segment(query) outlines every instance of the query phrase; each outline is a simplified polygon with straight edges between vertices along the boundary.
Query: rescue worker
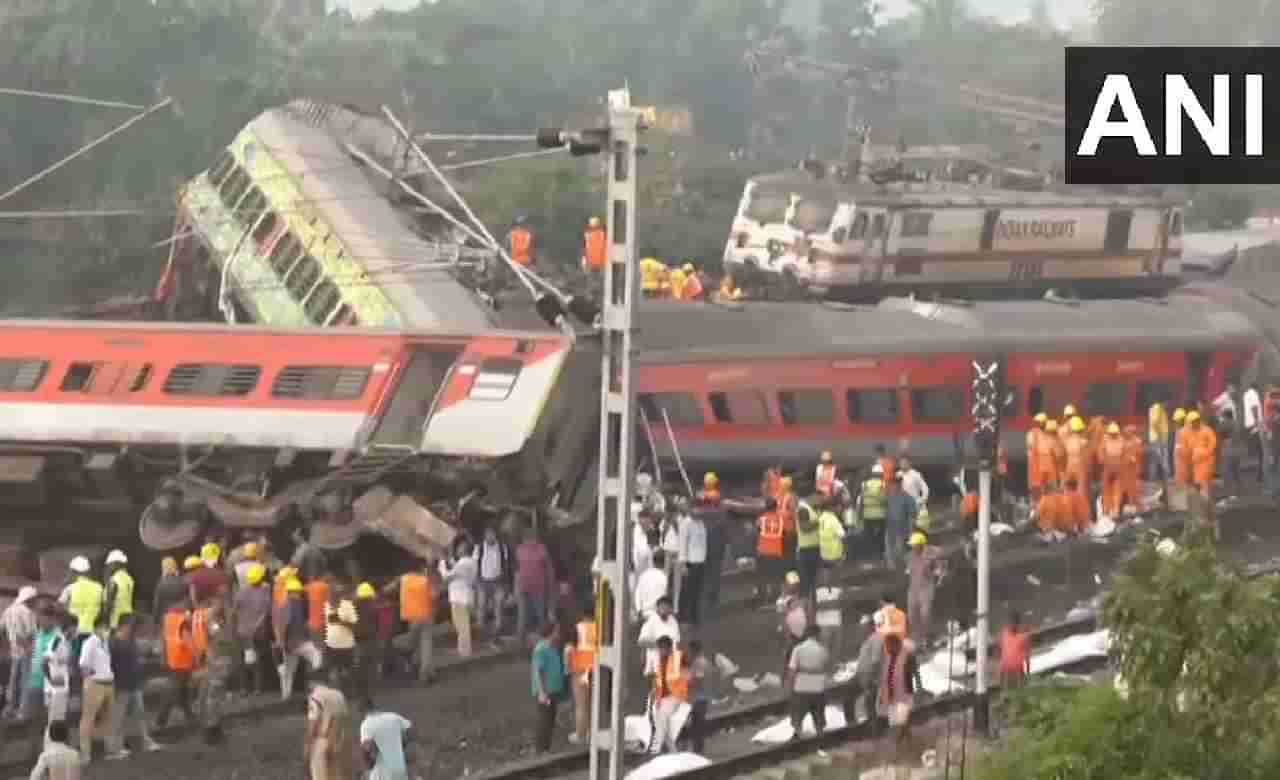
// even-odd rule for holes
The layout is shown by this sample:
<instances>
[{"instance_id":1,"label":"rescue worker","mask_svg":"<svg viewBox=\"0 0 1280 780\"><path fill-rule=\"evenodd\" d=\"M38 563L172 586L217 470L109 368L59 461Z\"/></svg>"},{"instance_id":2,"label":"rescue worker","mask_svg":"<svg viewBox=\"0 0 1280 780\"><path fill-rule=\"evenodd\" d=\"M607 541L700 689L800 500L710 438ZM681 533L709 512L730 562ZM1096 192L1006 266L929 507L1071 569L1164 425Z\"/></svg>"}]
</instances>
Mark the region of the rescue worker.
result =
<instances>
[{"instance_id":1,"label":"rescue worker","mask_svg":"<svg viewBox=\"0 0 1280 780\"><path fill-rule=\"evenodd\" d=\"M172 604L163 617L164 658L171 680L171 686L169 696L157 715L156 728L163 729L167 724L174 707L182 707L187 724L196 722L196 714L193 708L193 676L196 661L192 635L191 612L185 600Z\"/></svg>"},{"instance_id":2,"label":"rescue worker","mask_svg":"<svg viewBox=\"0 0 1280 780\"><path fill-rule=\"evenodd\" d=\"M357 621L355 629L355 662L354 677L352 686L355 698L354 703L367 711L372 703L372 691L378 680L380 664L377 624L376 603L377 591L370 582L363 582L356 589L356 601Z\"/></svg>"},{"instance_id":3,"label":"rescue worker","mask_svg":"<svg viewBox=\"0 0 1280 780\"><path fill-rule=\"evenodd\" d=\"M76 556L70 562L69 567L73 580L61 593L58 600L62 607L76 619L76 632L70 648L72 659L78 659L84 643L92 635L102 609L104 590L103 586L90 576L90 563L86 556ZM71 695L76 697L80 688L79 664L72 662L71 667Z\"/></svg>"},{"instance_id":4,"label":"rescue worker","mask_svg":"<svg viewBox=\"0 0 1280 780\"><path fill-rule=\"evenodd\" d=\"M1088 530L1091 524L1092 514L1092 509L1086 496L1079 488L1074 479L1068 479L1060 506L1060 520L1065 530L1076 533L1082 533Z\"/></svg>"},{"instance_id":5,"label":"rescue worker","mask_svg":"<svg viewBox=\"0 0 1280 780\"><path fill-rule=\"evenodd\" d=\"M1041 471L1041 488L1043 492L1055 488L1060 484L1065 466L1065 448L1059 433L1059 426L1056 420L1050 419L1045 422L1044 436L1040 437L1040 446L1038 458Z\"/></svg>"},{"instance_id":6,"label":"rescue worker","mask_svg":"<svg viewBox=\"0 0 1280 780\"><path fill-rule=\"evenodd\" d=\"M569 741L574 744L585 742L590 733L591 691L592 676L598 643L598 637L593 605L584 609L576 626L576 642L567 650L568 656L566 666L570 671L574 708L575 730L570 734Z\"/></svg>"},{"instance_id":7,"label":"rescue worker","mask_svg":"<svg viewBox=\"0 0 1280 780\"><path fill-rule=\"evenodd\" d=\"M1093 448L1090 443L1083 420L1078 416L1070 419L1070 431L1063 442L1065 458L1063 480L1074 479L1078 485L1077 489L1083 492L1088 500Z\"/></svg>"},{"instance_id":8,"label":"rescue worker","mask_svg":"<svg viewBox=\"0 0 1280 780\"><path fill-rule=\"evenodd\" d=\"M1192 478L1202 496L1209 498L1215 474L1217 453L1217 437L1212 428L1204 424L1199 413L1194 411L1187 415L1187 426L1189 433L1187 440L1191 464Z\"/></svg>"},{"instance_id":9,"label":"rescue worker","mask_svg":"<svg viewBox=\"0 0 1280 780\"><path fill-rule=\"evenodd\" d=\"M683 653L678 650L670 637L664 636L657 640L658 658L656 672L653 677L653 686L649 710L651 732L647 751L651 756L666 751L675 752L679 732L672 720L680 706L688 702L688 680L685 674Z\"/></svg>"},{"instance_id":10,"label":"rescue worker","mask_svg":"<svg viewBox=\"0 0 1280 780\"><path fill-rule=\"evenodd\" d=\"M1138 426L1130 424L1123 429L1125 445L1124 453L1125 467L1121 488L1122 506L1131 505L1140 513L1143 508L1142 479L1145 463L1145 443L1139 433Z\"/></svg>"},{"instance_id":11,"label":"rescue worker","mask_svg":"<svg viewBox=\"0 0 1280 780\"><path fill-rule=\"evenodd\" d=\"M721 281L717 294L717 299L721 302L731 302L741 300L743 294L741 288L739 288L732 274L726 274Z\"/></svg>"},{"instance_id":12,"label":"rescue worker","mask_svg":"<svg viewBox=\"0 0 1280 780\"><path fill-rule=\"evenodd\" d=\"M761 487L761 496L765 499L771 498L780 499L781 491L781 482L783 478L781 467L775 466L767 469L762 480Z\"/></svg>"},{"instance_id":13,"label":"rescue worker","mask_svg":"<svg viewBox=\"0 0 1280 780\"><path fill-rule=\"evenodd\" d=\"M880 553L884 547L884 519L887 515L887 504L884 500L884 480L881 475L874 473L864 480L858 495L858 523L863 531L863 540L874 553Z\"/></svg>"},{"instance_id":14,"label":"rescue worker","mask_svg":"<svg viewBox=\"0 0 1280 780\"><path fill-rule=\"evenodd\" d=\"M819 546L822 569L829 570L837 568L843 563L845 556L845 540L846 530L844 525L836 511L837 506L834 498L825 498L819 508L818 527Z\"/></svg>"},{"instance_id":15,"label":"rescue worker","mask_svg":"<svg viewBox=\"0 0 1280 780\"><path fill-rule=\"evenodd\" d=\"M266 570L262 563L253 562L246 571L245 586L239 589L234 597L235 633L240 646L244 684L243 690L251 694L263 693L265 689L262 652L269 647L268 637L270 624L269 617L272 611L272 594L265 584Z\"/></svg>"},{"instance_id":16,"label":"rescue worker","mask_svg":"<svg viewBox=\"0 0 1280 780\"><path fill-rule=\"evenodd\" d=\"M804 639L791 650L787 664L784 690L789 690L789 717L793 732L792 740L799 740L805 716L811 717L816 734L821 735L826 729L826 690L831 667L831 653L820 640L818 626L809 626L806 630Z\"/></svg>"},{"instance_id":17,"label":"rescue worker","mask_svg":"<svg viewBox=\"0 0 1280 780\"><path fill-rule=\"evenodd\" d=\"M657 259L650 257L645 257L640 262L642 292L645 297L652 298L661 298L669 291L668 282L668 267Z\"/></svg>"},{"instance_id":18,"label":"rescue worker","mask_svg":"<svg viewBox=\"0 0 1280 780\"><path fill-rule=\"evenodd\" d=\"M668 272L668 295L673 300L682 300L683 290L687 280L686 276L682 270L678 268L674 268Z\"/></svg>"},{"instance_id":19,"label":"rescue worker","mask_svg":"<svg viewBox=\"0 0 1280 780\"><path fill-rule=\"evenodd\" d=\"M524 215L520 215L515 218L513 226L508 233L506 243L506 248L512 260L517 264L526 268L533 266L535 246L534 235L527 225L527 219Z\"/></svg>"},{"instance_id":20,"label":"rescue worker","mask_svg":"<svg viewBox=\"0 0 1280 780\"><path fill-rule=\"evenodd\" d=\"M1148 458L1148 478L1153 481L1167 482L1171 477L1169 444L1170 430L1170 421L1163 402L1157 401L1150 406L1148 412L1148 444L1150 451Z\"/></svg>"},{"instance_id":21,"label":"rescue worker","mask_svg":"<svg viewBox=\"0 0 1280 780\"><path fill-rule=\"evenodd\" d=\"M200 566L190 573L188 579L190 592L189 596L192 604L199 605L210 599L224 594L229 588L229 579L226 573L219 565L221 558L221 549L218 544L210 542L201 547Z\"/></svg>"},{"instance_id":22,"label":"rescue worker","mask_svg":"<svg viewBox=\"0 0 1280 780\"><path fill-rule=\"evenodd\" d=\"M187 586L180 573L177 560L172 557L165 557L161 563L161 577L153 591L152 611L151 616L156 625L161 624L169 609L175 604L186 602L188 593Z\"/></svg>"},{"instance_id":23,"label":"rescue worker","mask_svg":"<svg viewBox=\"0 0 1280 780\"><path fill-rule=\"evenodd\" d=\"M1029 495L1032 501L1033 505L1038 501L1041 491L1046 483L1045 477L1048 476L1042 468L1041 463L1041 441L1045 436L1044 427L1047 421L1047 415L1042 412L1035 415L1033 421L1026 434L1025 441L1027 457L1027 482Z\"/></svg>"},{"instance_id":24,"label":"rescue worker","mask_svg":"<svg viewBox=\"0 0 1280 780\"><path fill-rule=\"evenodd\" d=\"M874 449L876 457L876 463L872 470L878 469L885 483L888 484L893 482L897 472L897 459L887 455L887 451L885 445L881 444L877 444Z\"/></svg>"},{"instance_id":25,"label":"rescue worker","mask_svg":"<svg viewBox=\"0 0 1280 780\"><path fill-rule=\"evenodd\" d=\"M605 229L600 218L593 216L589 221L584 237L582 264L583 270L589 273L597 273L602 272L608 261L608 240Z\"/></svg>"},{"instance_id":26,"label":"rescue worker","mask_svg":"<svg viewBox=\"0 0 1280 780\"><path fill-rule=\"evenodd\" d=\"M1173 455L1175 482L1179 485L1185 486L1192 484L1192 476L1190 450L1186 445L1189 434L1189 427L1186 422L1187 414L1183 408L1177 408L1174 413L1172 419L1173 424L1171 434L1174 440L1173 448Z\"/></svg>"},{"instance_id":27,"label":"rescue worker","mask_svg":"<svg viewBox=\"0 0 1280 780\"><path fill-rule=\"evenodd\" d=\"M796 518L799 501L793 490L791 477L782 477L779 482L778 495L778 511L782 520L784 537L784 558L789 561L795 560L797 525Z\"/></svg>"},{"instance_id":28,"label":"rescue worker","mask_svg":"<svg viewBox=\"0 0 1280 780\"><path fill-rule=\"evenodd\" d=\"M1037 526L1042 533L1049 537L1062 532L1066 524L1063 519L1063 506L1066 495L1056 485L1045 489L1041 494L1036 506L1037 516ZM1072 485L1077 485L1073 477L1067 481Z\"/></svg>"},{"instance_id":29,"label":"rescue worker","mask_svg":"<svg viewBox=\"0 0 1280 780\"><path fill-rule=\"evenodd\" d=\"M686 262L681 269L685 277L685 282L681 289L681 299L688 301L700 300L703 296L704 290L700 275L692 263Z\"/></svg>"},{"instance_id":30,"label":"rescue worker","mask_svg":"<svg viewBox=\"0 0 1280 780\"><path fill-rule=\"evenodd\" d=\"M927 532L931 523L928 508L930 489L922 474L915 468L909 458L903 456L898 463L897 474L901 479L903 491L915 500L917 508L916 528Z\"/></svg>"},{"instance_id":31,"label":"rescue worker","mask_svg":"<svg viewBox=\"0 0 1280 780\"><path fill-rule=\"evenodd\" d=\"M335 669L328 683L317 681L312 685L308 705L307 725L304 740L304 755L309 771L310 780L346 780L353 775L348 765L347 732L348 704L337 684Z\"/></svg>"},{"instance_id":32,"label":"rescue worker","mask_svg":"<svg viewBox=\"0 0 1280 780\"><path fill-rule=\"evenodd\" d=\"M310 637L307 621L308 608L303 584L294 576L285 583L286 601L278 611L276 641L282 660L279 668L282 699L287 701L291 696L299 662L305 659L312 674L320 669L322 661L321 653Z\"/></svg>"},{"instance_id":33,"label":"rescue worker","mask_svg":"<svg viewBox=\"0 0 1280 780\"><path fill-rule=\"evenodd\" d=\"M215 600L205 610L206 619L199 624L197 634L193 637L198 650L203 656L203 662L197 666L198 708L206 744L219 744L225 740L222 725L223 710L240 653L234 630L233 616L221 600Z\"/></svg>"},{"instance_id":34,"label":"rescue worker","mask_svg":"<svg viewBox=\"0 0 1280 780\"><path fill-rule=\"evenodd\" d=\"M879 627L879 633L883 636L895 635L906 638L909 626L907 613L903 612L896 604L896 600L892 594L886 592L881 595L879 608L874 616Z\"/></svg>"},{"instance_id":35,"label":"rescue worker","mask_svg":"<svg viewBox=\"0 0 1280 780\"><path fill-rule=\"evenodd\" d=\"M896 733L895 746L895 758L900 761L906 753L911 740L909 719L913 706L914 694L922 687L914 643L896 634L889 634L884 641L886 657L883 662L881 680L877 700L878 707L887 718L889 727Z\"/></svg>"},{"instance_id":36,"label":"rescue worker","mask_svg":"<svg viewBox=\"0 0 1280 780\"><path fill-rule=\"evenodd\" d=\"M127 570L127 557L124 552L118 549L112 549L106 559L107 582L104 600L104 604L108 611L111 628L116 628L119 624L121 616L134 612L134 580Z\"/></svg>"},{"instance_id":37,"label":"rescue worker","mask_svg":"<svg viewBox=\"0 0 1280 780\"><path fill-rule=\"evenodd\" d=\"M816 491L823 496L832 496L834 485L836 479L836 467L833 461L833 457L830 451L821 452L819 463L815 471L815 481Z\"/></svg>"},{"instance_id":38,"label":"rescue worker","mask_svg":"<svg viewBox=\"0 0 1280 780\"><path fill-rule=\"evenodd\" d=\"M1118 424L1110 423L1099 452L1099 459L1102 465L1103 498L1103 511L1113 519L1118 519L1120 515L1122 493L1126 470L1125 443Z\"/></svg>"},{"instance_id":39,"label":"rescue worker","mask_svg":"<svg viewBox=\"0 0 1280 780\"><path fill-rule=\"evenodd\" d=\"M1009 624L1002 631L1000 641L1000 671L1002 688L1009 689L1020 687L1029 673L1031 629L1023 624L1020 612L1013 611Z\"/></svg>"},{"instance_id":40,"label":"rescue worker","mask_svg":"<svg viewBox=\"0 0 1280 780\"><path fill-rule=\"evenodd\" d=\"M323 645L326 633L326 608L331 597L332 588L329 581L330 577L326 574L307 581L304 586L307 606L307 624L313 640L319 645Z\"/></svg>"},{"instance_id":41,"label":"rescue worker","mask_svg":"<svg viewBox=\"0 0 1280 780\"><path fill-rule=\"evenodd\" d=\"M768 497L765 501L765 511L758 519L758 529L756 550L757 556L757 566L761 569L764 595L771 598L774 583L779 582L785 573L787 564L784 555L784 540L783 525L776 498Z\"/></svg>"},{"instance_id":42,"label":"rescue worker","mask_svg":"<svg viewBox=\"0 0 1280 780\"><path fill-rule=\"evenodd\" d=\"M703 484L703 488L698 497L700 502L711 502L718 503L721 499L721 493L719 487L719 479L716 473L712 472L708 472L704 475Z\"/></svg>"},{"instance_id":43,"label":"rescue worker","mask_svg":"<svg viewBox=\"0 0 1280 780\"><path fill-rule=\"evenodd\" d=\"M820 540L821 540L819 511L817 507L820 497L814 496L807 502L800 502L796 513L797 536L796 555L797 569L800 576L800 593L806 601L812 601L817 588L817 576L821 561Z\"/></svg>"},{"instance_id":44,"label":"rescue worker","mask_svg":"<svg viewBox=\"0 0 1280 780\"><path fill-rule=\"evenodd\" d=\"M908 566L909 579L908 600L908 624L911 638L918 642L928 642L931 629L932 607L936 590L936 586L941 574L941 553L936 547L930 546L924 533L916 532L909 539L910 555Z\"/></svg>"}]
</instances>

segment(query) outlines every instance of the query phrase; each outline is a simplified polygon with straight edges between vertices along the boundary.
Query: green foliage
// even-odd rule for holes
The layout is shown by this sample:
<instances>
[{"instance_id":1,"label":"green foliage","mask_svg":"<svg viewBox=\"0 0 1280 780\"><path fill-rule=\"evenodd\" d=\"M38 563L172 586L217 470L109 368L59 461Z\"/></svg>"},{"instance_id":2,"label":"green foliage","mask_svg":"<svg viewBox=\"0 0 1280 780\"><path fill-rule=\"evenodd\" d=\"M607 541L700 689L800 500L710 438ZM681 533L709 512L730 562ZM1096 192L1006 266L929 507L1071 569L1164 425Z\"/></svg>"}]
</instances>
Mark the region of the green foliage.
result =
<instances>
[{"instance_id":1,"label":"green foliage","mask_svg":"<svg viewBox=\"0 0 1280 780\"><path fill-rule=\"evenodd\" d=\"M1187 217L1188 225L1194 228L1214 230L1241 227L1254 211L1256 195L1243 188L1203 187L1193 191Z\"/></svg>"},{"instance_id":2,"label":"green foliage","mask_svg":"<svg viewBox=\"0 0 1280 780\"><path fill-rule=\"evenodd\" d=\"M978 780L1163 780L1259 780L1280 776L1280 668L1274 652L1280 641L1280 585L1275 578L1250 581L1220 560L1211 544L1196 541L1173 558L1163 558L1149 545L1142 548L1116 581L1103 613L1112 635L1111 655L1129 690L1125 698L1109 685L1062 691L1036 685L1016 696L1012 709L1017 726L1005 749L984 759Z\"/></svg>"}]
</instances>

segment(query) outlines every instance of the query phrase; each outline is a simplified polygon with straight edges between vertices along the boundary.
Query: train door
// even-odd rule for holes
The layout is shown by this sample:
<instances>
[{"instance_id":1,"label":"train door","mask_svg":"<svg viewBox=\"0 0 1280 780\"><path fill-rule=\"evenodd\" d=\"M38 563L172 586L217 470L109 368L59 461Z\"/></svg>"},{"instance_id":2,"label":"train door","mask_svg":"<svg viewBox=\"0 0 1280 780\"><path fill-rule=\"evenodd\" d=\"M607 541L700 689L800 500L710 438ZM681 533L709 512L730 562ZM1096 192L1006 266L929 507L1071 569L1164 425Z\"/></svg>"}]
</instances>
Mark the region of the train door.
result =
<instances>
[{"instance_id":1,"label":"train door","mask_svg":"<svg viewBox=\"0 0 1280 780\"><path fill-rule=\"evenodd\" d=\"M1133 210L1114 210L1108 212L1104 243L1104 250L1110 253L1122 253L1128 250L1133 216Z\"/></svg>"},{"instance_id":2,"label":"train door","mask_svg":"<svg viewBox=\"0 0 1280 780\"><path fill-rule=\"evenodd\" d=\"M425 429L434 407L435 401L462 349L434 346L414 348L407 365L400 376L390 401L384 409L369 442L372 446L420 448Z\"/></svg>"},{"instance_id":3,"label":"train door","mask_svg":"<svg viewBox=\"0 0 1280 780\"><path fill-rule=\"evenodd\" d=\"M1213 354L1206 352L1187 352L1187 400L1188 408L1195 408L1196 404L1203 399L1206 392L1209 385L1209 375L1212 368Z\"/></svg>"},{"instance_id":4,"label":"train door","mask_svg":"<svg viewBox=\"0 0 1280 780\"><path fill-rule=\"evenodd\" d=\"M985 211L980 243L980 251L987 252L993 250L994 236L1000 213L1000 209L990 209Z\"/></svg>"},{"instance_id":5,"label":"train door","mask_svg":"<svg viewBox=\"0 0 1280 780\"><path fill-rule=\"evenodd\" d=\"M888 213L883 210L871 210L866 213L870 223L865 232L862 249L863 263L862 282L879 282L882 278L889 232L891 225Z\"/></svg>"}]
</instances>

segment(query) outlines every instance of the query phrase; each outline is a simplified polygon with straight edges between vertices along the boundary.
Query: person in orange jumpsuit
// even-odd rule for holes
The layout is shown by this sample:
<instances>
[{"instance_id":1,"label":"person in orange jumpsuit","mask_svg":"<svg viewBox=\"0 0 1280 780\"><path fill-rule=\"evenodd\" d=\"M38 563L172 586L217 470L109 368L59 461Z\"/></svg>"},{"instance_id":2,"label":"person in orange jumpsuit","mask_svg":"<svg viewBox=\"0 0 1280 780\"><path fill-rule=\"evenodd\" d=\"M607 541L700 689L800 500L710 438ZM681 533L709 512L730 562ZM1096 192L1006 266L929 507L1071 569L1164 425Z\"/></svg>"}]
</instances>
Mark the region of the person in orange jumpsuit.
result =
<instances>
[{"instance_id":1,"label":"person in orange jumpsuit","mask_svg":"<svg viewBox=\"0 0 1280 780\"><path fill-rule=\"evenodd\" d=\"M1119 518L1124 482L1127 469L1125 454L1126 444L1118 424L1112 422L1108 427L1098 454L1102 465L1102 479L1103 511L1112 518Z\"/></svg>"},{"instance_id":2,"label":"person in orange jumpsuit","mask_svg":"<svg viewBox=\"0 0 1280 780\"><path fill-rule=\"evenodd\" d=\"M1077 416L1076 406L1069 404L1064 409L1063 416L1058 425L1058 434L1061 441L1065 442L1066 437L1070 432L1070 428L1071 420Z\"/></svg>"},{"instance_id":3,"label":"person in orange jumpsuit","mask_svg":"<svg viewBox=\"0 0 1280 780\"><path fill-rule=\"evenodd\" d=\"M1059 485L1065 465L1065 450L1059 435L1059 426L1055 420L1049 419L1045 425L1045 435L1040 438L1040 451L1039 460L1042 473L1042 490L1046 491Z\"/></svg>"},{"instance_id":4,"label":"person in orange jumpsuit","mask_svg":"<svg viewBox=\"0 0 1280 780\"><path fill-rule=\"evenodd\" d=\"M1193 480L1203 496L1209 497L1216 469L1217 437L1213 430L1202 422L1200 412L1192 412L1187 415L1187 441Z\"/></svg>"},{"instance_id":5,"label":"person in orange jumpsuit","mask_svg":"<svg viewBox=\"0 0 1280 780\"><path fill-rule=\"evenodd\" d=\"M1088 421L1086 428L1090 457L1089 475L1090 481L1084 484L1088 487L1095 481L1101 483L1102 467L1100 452L1108 427L1106 417L1096 416Z\"/></svg>"},{"instance_id":6,"label":"person in orange jumpsuit","mask_svg":"<svg viewBox=\"0 0 1280 780\"><path fill-rule=\"evenodd\" d=\"M877 459L877 463L880 467L882 479L885 484L891 484L894 480L896 474L897 464L897 459L887 455L886 447L882 444L877 444L874 449Z\"/></svg>"},{"instance_id":7,"label":"person in orange jumpsuit","mask_svg":"<svg viewBox=\"0 0 1280 780\"><path fill-rule=\"evenodd\" d=\"M781 490L782 471L780 466L775 466L766 470L762 482L761 488L762 498L767 499L772 498L776 500L780 498Z\"/></svg>"},{"instance_id":8,"label":"person in orange jumpsuit","mask_svg":"<svg viewBox=\"0 0 1280 780\"><path fill-rule=\"evenodd\" d=\"M1189 429L1186 424L1187 415L1184 409L1178 407L1172 416L1171 421L1174 443L1172 456L1174 464L1174 477L1177 485L1191 485L1191 468L1190 451L1186 445L1186 441Z\"/></svg>"},{"instance_id":9,"label":"person in orange jumpsuit","mask_svg":"<svg viewBox=\"0 0 1280 780\"><path fill-rule=\"evenodd\" d=\"M1041 532L1047 534L1059 532L1064 525L1062 515L1064 494L1055 487L1047 487L1037 503L1037 525Z\"/></svg>"},{"instance_id":10,"label":"person in orange jumpsuit","mask_svg":"<svg viewBox=\"0 0 1280 780\"><path fill-rule=\"evenodd\" d=\"M1091 523L1091 517L1092 513L1089 500L1083 491L1079 490L1079 486L1074 479L1068 479L1066 483L1065 498L1061 511L1066 532L1081 533L1087 531Z\"/></svg>"},{"instance_id":11,"label":"person in orange jumpsuit","mask_svg":"<svg viewBox=\"0 0 1280 780\"><path fill-rule=\"evenodd\" d=\"M1125 469L1122 487L1123 502L1134 506L1138 511L1142 511L1142 476L1145 465L1145 443L1139 433L1138 426L1130 424L1124 428L1125 451Z\"/></svg>"},{"instance_id":12,"label":"person in orange jumpsuit","mask_svg":"<svg viewBox=\"0 0 1280 780\"><path fill-rule=\"evenodd\" d=\"M782 523L784 538L784 556L786 560L794 561L795 557L797 534L796 516L798 509L798 497L794 494L792 479L788 477L782 477L779 484L779 492L777 500L778 510Z\"/></svg>"},{"instance_id":13,"label":"person in orange jumpsuit","mask_svg":"<svg viewBox=\"0 0 1280 780\"><path fill-rule=\"evenodd\" d=\"M1063 481L1074 479L1077 484L1077 488L1089 501L1089 492L1092 448L1087 437L1083 420L1079 416L1071 418L1070 430L1063 444L1065 455L1065 467L1062 475Z\"/></svg>"},{"instance_id":14,"label":"person in orange jumpsuit","mask_svg":"<svg viewBox=\"0 0 1280 780\"><path fill-rule=\"evenodd\" d=\"M1027 482L1029 494L1032 501L1037 501L1044 484L1044 475L1040 463L1041 439L1046 435L1043 429L1048 416L1040 412L1035 417L1026 434L1027 474Z\"/></svg>"}]
</instances>

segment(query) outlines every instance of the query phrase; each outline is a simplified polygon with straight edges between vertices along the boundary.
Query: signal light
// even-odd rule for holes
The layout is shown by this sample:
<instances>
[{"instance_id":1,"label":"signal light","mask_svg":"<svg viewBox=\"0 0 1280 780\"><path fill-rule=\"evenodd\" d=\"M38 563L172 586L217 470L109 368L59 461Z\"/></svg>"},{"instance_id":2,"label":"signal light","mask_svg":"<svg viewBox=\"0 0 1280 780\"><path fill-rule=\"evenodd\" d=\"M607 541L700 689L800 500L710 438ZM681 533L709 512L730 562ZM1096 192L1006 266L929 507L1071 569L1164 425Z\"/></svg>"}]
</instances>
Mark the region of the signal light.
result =
<instances>
[{"instance_id":1,"label":"signal light","mask_svg":"<svg viewBox=\"0 0 1280 780\"><path fill-rule=\"evenodd\" d=\"M996 460L999 441L999 432L1003 402L1003 369L999 359L972 361L973 375L972 387L973 398L971 411L974 423L975 445L979 459L987 466Z\"/></svg>"}]
</instances>

